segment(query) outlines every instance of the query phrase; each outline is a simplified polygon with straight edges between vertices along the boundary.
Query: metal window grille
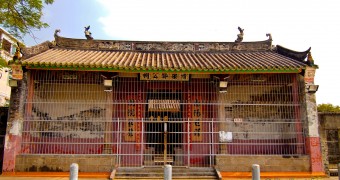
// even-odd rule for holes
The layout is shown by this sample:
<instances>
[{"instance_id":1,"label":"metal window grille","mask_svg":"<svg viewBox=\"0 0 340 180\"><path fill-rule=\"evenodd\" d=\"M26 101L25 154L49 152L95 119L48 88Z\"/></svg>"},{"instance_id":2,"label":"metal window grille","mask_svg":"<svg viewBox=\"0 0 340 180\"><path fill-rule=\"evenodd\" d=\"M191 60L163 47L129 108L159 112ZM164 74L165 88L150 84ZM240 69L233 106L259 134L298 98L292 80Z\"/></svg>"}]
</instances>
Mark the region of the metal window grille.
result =
<instances>
[{"instance_id":1,"label":"metal window grille","mask_svg":"<svg viewBox=\"0 0 340 180\"><path fill-rule=\"evenodd\" d=\"M178 166L210 166L214 164L214 156L219 155L300 155L305 154L305 146L303 128L304 120L302 114L304 108L303 103L303 83L296 74L276 74L213 76L192 77L187 81L143 81L139 76L111 73L60 71L32 71L29 80L21 150L21 154L87 154L116 155L119 166L156 166L160 164L169 163ZM112 79L112 87L102 85L105 79ZM228 81L227 86L220 87L220 81Z\"/></svg>"},{"instance_id":2,"label":"metal window grille","mask_svg":"<svg viewBox=\"0 0 340 180\"><path fill-rule=\"evenodd\" d=\"M339 131L336 129L329 129L331 130L326 130L327 141L326 141L328 149L328 160L330 164L338 164L340 158L339 141Z\"/></svg>"}]
</instances>

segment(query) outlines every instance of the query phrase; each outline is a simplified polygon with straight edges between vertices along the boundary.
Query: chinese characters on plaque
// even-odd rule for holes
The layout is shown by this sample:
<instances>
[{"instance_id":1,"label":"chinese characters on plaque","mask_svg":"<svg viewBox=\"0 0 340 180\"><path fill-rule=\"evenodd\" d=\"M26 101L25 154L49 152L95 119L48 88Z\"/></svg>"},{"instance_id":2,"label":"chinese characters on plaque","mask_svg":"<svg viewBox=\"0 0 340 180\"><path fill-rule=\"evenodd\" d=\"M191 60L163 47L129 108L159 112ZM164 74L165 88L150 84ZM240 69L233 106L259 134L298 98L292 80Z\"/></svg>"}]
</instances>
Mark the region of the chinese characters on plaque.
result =
<instances>
[{"instance_id":1,"label":"chinese characters on plaque","mask_svg":"<svg viewBox=\"0 0 340 180\"><path fill-rule=\"evenodd\" d=\"M126 105L126 117L127 119L125 127L125 141L135 141L136 135L135 137L136 126L135 122L136 118L136 103L135 105L134 100L129 100L129 104Z\"/></svg>"},{"instance_id":2,"label":"chinese characters on plaque","mask_svg":"<svg viewBox=\"0 0 340 180\"><path fill-rule=\"evenodd\" d=\"M181 73L160 73L156 72L154 73L140 73L140 80L148 80L153 81L151 80L158 81L189 81L189 74Z\"/></svg>"},{"instance_id":3,"label":"chinese characters on plaque","mask_svg":"<svg viewBox=\"0 0 340 180\"><path fill-rule=\"evenodd\" d=\"M168 116L164 116L164 117L159 116L155 117L151 115L149 118L150 121L154 121L161 122L162 121L167 122L168 120Z\"/></svg>"},{"instance_id":4,"label":"chinese characters on plaque","mask_svg":"<svg viewBox=\"0 0 340 180\"><path fill-rule=\"evenodd\" d=\"M201 100L197 99L199 98L194 98L194 102L192 106L192 120L190 130L191 128L191 139L193 142L197 142L202 141L202 107Z\"/></svg>"}]
</instances>

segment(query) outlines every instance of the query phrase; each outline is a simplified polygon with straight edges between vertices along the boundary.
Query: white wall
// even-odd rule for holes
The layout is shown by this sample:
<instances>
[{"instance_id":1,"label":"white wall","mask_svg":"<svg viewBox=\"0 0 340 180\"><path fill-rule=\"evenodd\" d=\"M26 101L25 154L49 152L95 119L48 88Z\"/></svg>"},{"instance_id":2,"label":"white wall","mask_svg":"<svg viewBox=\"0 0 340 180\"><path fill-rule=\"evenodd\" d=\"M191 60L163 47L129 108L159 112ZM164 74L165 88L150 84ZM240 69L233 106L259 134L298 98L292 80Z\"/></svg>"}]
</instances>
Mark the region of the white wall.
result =
<instances>
[{"instance_id":1,"label":"white wall","mask_svg":"<svg viewBox=\"0 0 340 180\"><path fill-rule=\"evenodd\" d=\"M11 89L8 85L8 78L9 74L8 70L6 73L5 67L4 69L0 70L0 107L5 105L6 101L7 98L9 101Z\"/></svg>"}]
</instances>

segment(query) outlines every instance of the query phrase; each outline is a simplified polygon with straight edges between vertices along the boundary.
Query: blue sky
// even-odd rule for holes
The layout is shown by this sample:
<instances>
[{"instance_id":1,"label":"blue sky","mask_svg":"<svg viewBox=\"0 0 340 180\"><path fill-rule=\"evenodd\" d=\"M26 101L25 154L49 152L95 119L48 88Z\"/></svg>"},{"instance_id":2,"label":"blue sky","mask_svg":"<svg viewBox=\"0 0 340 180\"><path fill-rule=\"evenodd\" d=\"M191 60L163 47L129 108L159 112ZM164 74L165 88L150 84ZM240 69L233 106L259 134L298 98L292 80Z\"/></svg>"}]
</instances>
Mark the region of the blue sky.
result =
<instances>
[{"instance_id":1,"label":"blue sky","mask_svg":"<svg viewBox=\"0 0 340 180\"><path fill-rule=\"evenodd\" d=\"M54 4L44 7L44 21L48 23L51 27L34 32L38 43L53 39L54 29L61 29L61 36L73 38L84 38L84 26L91 25L90 31L95 39L129 40L164 41L234 41L238 33L237 27L240 26L245 29L243 41L259 41L267 39L265 33L272 33L274 46L278 44L297 51L304 51L310 47L315 62L321 68L317 70L315 82L320 85L317 95L317 103L329 103L340 105L339 85L340 69L340 61L338 57L338 45L340 38L340 21L335 17L340 17L340 3L336 0L321 1L317 0L289 0L283 1L261 0L155 0L55 0ZM28 46L36 45L35 41L29 36L23 39Z\"/></svg>"}]
</instances>

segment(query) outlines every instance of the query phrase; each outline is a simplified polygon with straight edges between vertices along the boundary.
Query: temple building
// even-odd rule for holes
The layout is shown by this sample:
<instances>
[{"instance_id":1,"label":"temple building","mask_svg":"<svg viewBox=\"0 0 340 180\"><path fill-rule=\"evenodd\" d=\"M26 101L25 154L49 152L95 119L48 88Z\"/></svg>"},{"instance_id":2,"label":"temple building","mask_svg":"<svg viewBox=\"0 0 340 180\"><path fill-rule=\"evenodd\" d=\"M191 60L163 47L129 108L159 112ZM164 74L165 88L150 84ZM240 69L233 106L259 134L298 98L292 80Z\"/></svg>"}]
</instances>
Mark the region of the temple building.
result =
<instances>
[{"instance_id":1,"label":"temple building","mask_svg":"<svg viewBox=\"0 0 340 180\"><path fill-rule=\"evenodd\" d=\"M54 41L22 49L23 56L19 63L22 67L22 78L12 90L4 153L3 175L12 175L49 172L67 173L71 163L78 163L80 172L104 174L108 177L113 169L117 170L155 168L170 164L175 168L194 169L213 169L219 177L230 177L237 173L249 174L253 164L259 164L263 173L280 175L289 172L301 177L313 177L325 175L322 161L315 95L318 86L314 84L315 65L309 49L304 52L297 52L278 45L272 45L272 37L268 34L268 40L252 42L243 42L243 29L235 42L168 42L126 41L64 38L56 31Z\"/></svg>"}]
</instances>

